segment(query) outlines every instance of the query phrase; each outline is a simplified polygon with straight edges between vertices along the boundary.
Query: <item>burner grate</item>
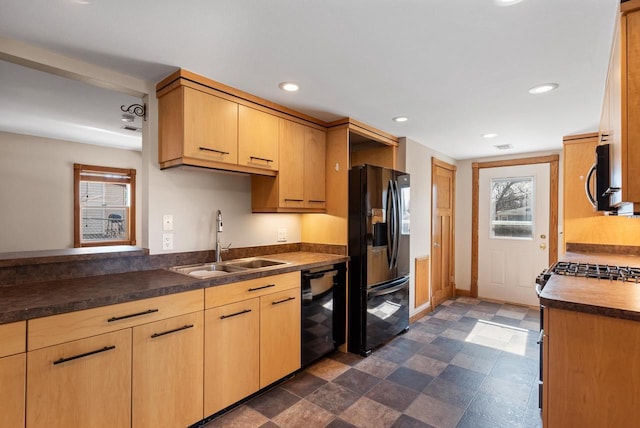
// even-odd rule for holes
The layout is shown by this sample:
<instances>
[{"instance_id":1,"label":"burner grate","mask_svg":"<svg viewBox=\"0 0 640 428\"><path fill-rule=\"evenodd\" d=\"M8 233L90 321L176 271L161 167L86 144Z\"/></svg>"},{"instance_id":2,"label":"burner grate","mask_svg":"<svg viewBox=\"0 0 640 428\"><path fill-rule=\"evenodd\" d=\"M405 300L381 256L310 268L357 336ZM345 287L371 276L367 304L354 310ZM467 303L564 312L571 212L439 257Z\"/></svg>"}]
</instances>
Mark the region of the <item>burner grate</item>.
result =
<instances>
[{"instance_id":1,"label":"burner grate","mask_svg":"<svg viewBox=\"0 0 640 428\"><path fill-rule=\"evenodd\" d=\"M640 283L640 268L626 266L616 266L587 263L565 262L558 262L553 266L552 271L555 274L580 277L602 279L607 279L613 281L622 281Z\"/></svg>"}]
</instances>

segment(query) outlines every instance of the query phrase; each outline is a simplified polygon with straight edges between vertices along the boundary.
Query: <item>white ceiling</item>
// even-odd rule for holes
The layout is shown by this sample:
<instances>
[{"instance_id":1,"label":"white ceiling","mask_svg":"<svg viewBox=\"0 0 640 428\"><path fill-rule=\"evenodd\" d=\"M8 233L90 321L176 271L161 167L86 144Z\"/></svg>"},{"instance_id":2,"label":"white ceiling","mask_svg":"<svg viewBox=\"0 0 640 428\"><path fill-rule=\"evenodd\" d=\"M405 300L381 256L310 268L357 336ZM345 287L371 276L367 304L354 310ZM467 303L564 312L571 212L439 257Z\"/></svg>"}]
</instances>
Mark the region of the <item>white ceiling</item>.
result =
<instances>
[{"instance_id":1,"label":"white ceiling","mask_svg":"<svg viewBox=\"0 0 640 428\"><path fill-rule=\"evenodd\" d=\"M328 121L347 115L397 136L405 136L457 159L546 150L560 149L563 135L596 131L599 119L618 0L527 0L509 7L498 7L493 0L184 0L93 0L87 5L75 0L0 0L0 36L19 40L153 82L158 81L180 67ZM70 95L51 106L58 116L94 96L85 95L78 98ZM555 92L534 96L526 92L531 86L552 81L560 85ZM31 103L37 94L24 88L16 92L11 100L14 109L22 102ZM292 79L302 86L298 93L283 93L277 83ZM22 78L2 67L1 104L11 84L5 83L5 73ZM53 128L70 127L70 117L52 121ZM409 116L409 121L399 125L390 119L399 115ZM495 144L512 144L512 150L496 151ZM482 139L484 133L499 133L495 139ZM0 115L10 111L0 104ZM40 110L39 117L49 116Z\"/></svg>"}]
</instances>

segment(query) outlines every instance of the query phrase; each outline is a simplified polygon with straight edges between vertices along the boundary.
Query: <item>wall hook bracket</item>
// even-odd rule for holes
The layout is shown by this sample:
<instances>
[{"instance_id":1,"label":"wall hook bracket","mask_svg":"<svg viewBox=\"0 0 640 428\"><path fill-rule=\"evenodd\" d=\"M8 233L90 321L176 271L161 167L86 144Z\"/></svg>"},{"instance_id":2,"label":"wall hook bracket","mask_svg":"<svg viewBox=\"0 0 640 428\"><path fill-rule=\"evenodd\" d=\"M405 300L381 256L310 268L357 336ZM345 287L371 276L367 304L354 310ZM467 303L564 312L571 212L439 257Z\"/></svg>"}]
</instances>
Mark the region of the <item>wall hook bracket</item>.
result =
<instances>
[{"instance_id":1,"label":"wall hook bracket","mask_svg":"<svg viewBox=\"0 0 640 428\"><path fill-rule=\"evenodd\" d=\"M123 112L127 112L143 118L146 122L146 104L133 104L126 108L124 104L120 107Z\"/></svg>"}]
</instances>

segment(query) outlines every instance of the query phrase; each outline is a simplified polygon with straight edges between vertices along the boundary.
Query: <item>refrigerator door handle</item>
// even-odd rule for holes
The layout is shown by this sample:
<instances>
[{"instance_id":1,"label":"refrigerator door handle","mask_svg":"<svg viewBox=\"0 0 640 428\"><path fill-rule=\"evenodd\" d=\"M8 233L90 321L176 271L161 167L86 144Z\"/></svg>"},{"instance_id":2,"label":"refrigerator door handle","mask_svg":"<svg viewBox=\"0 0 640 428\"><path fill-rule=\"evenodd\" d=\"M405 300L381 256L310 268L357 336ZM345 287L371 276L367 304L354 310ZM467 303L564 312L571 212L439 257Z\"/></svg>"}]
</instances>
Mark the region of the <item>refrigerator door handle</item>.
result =
<instances>
[{"instance_id":1,"label":"refrigerator door handle","mask_svg":"<svg viewBox=\"0 0 640 428\"><path fill-rule=\"evenodd\" d=\"M392 230L393 228L392 261L391 268L397 267L398 259L399 248L400 222L400 205L399 200L400 196L397 181L394 181L390 183L393 190L392 194L393 200L393 223Z\"/></svg>"},{"instance_id":2,"label":"refrigerator door handle","mask_svg":"<svg viewBox=\"0 0 640 428\"><path fill-rule=\"evenodd\" d=\"M390 180L388 184L387 195L386 207L387 215L386 221L387 225L387 256L389 270L393 268L394 258L394 241L393 228L394 206L395 200L394 196L393 181Z\"/></svg>"}]
</instances>

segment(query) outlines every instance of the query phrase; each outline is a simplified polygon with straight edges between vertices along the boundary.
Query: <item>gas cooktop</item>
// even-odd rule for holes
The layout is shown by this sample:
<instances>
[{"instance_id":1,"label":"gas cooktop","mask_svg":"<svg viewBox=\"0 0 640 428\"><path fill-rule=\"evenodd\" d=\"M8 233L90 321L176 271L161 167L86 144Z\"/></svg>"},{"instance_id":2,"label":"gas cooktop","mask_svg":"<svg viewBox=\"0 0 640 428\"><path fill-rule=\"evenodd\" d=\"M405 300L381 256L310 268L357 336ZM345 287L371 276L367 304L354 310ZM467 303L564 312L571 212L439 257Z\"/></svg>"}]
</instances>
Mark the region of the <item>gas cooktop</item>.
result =
<instances>
[{"instance_id":1,"label":"gas cooktop","mask_svg":"<svg viewBox=\"0 0 640 428\"><path fill-rule=\"evenodd\" d=\"M549 269L547 273L588 278L605 279L613 281L626 281L640 283L640 268L625 266L616 266L600 264L571 262L558 262Z\"/></svg>"}]
</instances>

